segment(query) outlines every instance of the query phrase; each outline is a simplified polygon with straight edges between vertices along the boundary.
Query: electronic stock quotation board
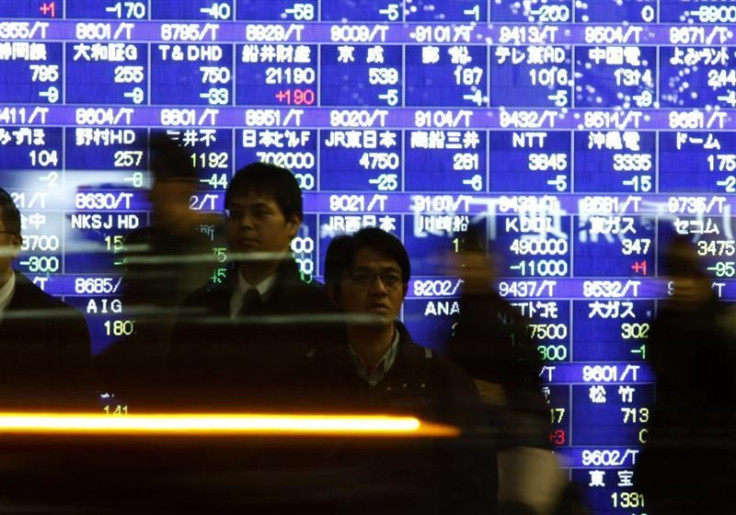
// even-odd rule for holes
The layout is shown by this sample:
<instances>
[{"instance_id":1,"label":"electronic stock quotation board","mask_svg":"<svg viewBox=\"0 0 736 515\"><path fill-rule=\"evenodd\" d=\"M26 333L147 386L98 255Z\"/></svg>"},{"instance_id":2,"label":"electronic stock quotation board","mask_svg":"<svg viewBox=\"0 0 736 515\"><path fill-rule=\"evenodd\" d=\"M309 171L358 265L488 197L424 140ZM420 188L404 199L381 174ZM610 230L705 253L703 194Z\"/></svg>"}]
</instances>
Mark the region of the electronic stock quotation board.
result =
<instances>
[{"instance_id":1,"label":"electronic stock quotation board","mask_svg":"<svg viewBox=\"0 0 736 515\"><path fill-rule=\"evenodd\" d=\"M23 214L25 242L19 267L45 289L87 314L96 352L135 329L121 302L115 254L127 232L149 224L147 142L152 130L164 130L191 153L201 189L191 200L193 210L222 212L224 188L235 170L252 161L271 161L293 170L305 194L306 220L293 246L304 274L320 278L327 243L337 234L376 225L401 237L412 254L414 273L402 315L418 341L436 348L448 336L460 288L459 279L443 276L435 256L456 249L469 223L484 216L488 240L502 258L498 291L533 321L532 330L546 364L542 373L554 428L549 439L568 460L571 477L585 487L596 513L644 514L646 502L634 487L634 469L647 429L653 395L652 376L646 365L646 336L669 285L658 278L661 251L674 233L691 235L714 277L713 290L726 301L736 297L733 205L736 179L736 4L730 2L631 0L1 0L0 5L0 184L12 193Z\"/></svg>"}]
</instances>

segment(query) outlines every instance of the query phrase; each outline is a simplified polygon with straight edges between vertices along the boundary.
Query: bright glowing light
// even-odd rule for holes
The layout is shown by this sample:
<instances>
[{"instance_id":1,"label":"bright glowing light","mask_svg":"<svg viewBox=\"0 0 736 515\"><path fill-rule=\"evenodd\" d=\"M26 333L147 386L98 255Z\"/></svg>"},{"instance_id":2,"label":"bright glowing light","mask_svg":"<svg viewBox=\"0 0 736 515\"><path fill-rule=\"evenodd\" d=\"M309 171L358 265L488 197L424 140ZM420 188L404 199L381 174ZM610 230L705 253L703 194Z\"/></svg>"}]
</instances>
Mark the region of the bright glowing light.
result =
<instances>
[{"instance_id":1,"label":"bright glowing light","mask_svg":"<svg viewBox=\"0 0 736 515\"><path fill-rule=\"evenodd\" d=\"M454 427L425 423L414 417L366 416L232 414L166 414L148 415L136 414L119 416L99 414L23 413L0 413L0 433L69 434L125 434L129 435L178 434L190 436L219 434L268 435L310 435L450 437L459 435L459 431Z\"/></svg>"}]
</instances>

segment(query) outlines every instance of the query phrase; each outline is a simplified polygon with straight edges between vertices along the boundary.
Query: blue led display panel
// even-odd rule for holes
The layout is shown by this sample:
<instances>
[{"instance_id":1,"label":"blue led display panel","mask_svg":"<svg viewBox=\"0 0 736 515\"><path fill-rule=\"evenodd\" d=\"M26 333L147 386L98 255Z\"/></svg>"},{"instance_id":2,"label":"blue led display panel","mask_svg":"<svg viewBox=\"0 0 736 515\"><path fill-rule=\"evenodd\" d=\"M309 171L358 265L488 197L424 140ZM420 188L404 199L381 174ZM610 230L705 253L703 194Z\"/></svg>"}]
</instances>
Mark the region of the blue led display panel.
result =
<instances>
[{"instance_id":1,"label":"blue led display panel","mask_svg":"<svg viewBox=\"0 0 736 515\"><path fill-rule=\"evenodd\" d=\"M673 233L691 235L715 279L712 288L721 299L736 299L733 208L736 189L736 9L729 1L628 0L351 0L17 0L0 2L0 184L11 192L23 214L24 248L18 266L46 291L62 298L87 315L96 354L136 325L122 303L117 253L126 234L150 223L148 141L153 130L164 130L191 154L200 181L192 209L220 213L228 180L238 168L258 159L291 168L303 189L307 216L293 247L304 275L320 278L327 245L335 235L374 225L398 235L410 250L414 274L402 317L420 344L439 349L449 335L461 287L459 279L442 275L441 256L458 248L470 223L484 219L488 243L501 257L498 291L532 321L532 331L546 364L542 372L552 425L550 441L567 460L571 477L587 490L595 513L646 514L645 502L635 489L633 476L654 396L645 340L668 286L659 277L662 250ZM213 226L201 230L214 238Z\"/></svg>"}]
</instances>

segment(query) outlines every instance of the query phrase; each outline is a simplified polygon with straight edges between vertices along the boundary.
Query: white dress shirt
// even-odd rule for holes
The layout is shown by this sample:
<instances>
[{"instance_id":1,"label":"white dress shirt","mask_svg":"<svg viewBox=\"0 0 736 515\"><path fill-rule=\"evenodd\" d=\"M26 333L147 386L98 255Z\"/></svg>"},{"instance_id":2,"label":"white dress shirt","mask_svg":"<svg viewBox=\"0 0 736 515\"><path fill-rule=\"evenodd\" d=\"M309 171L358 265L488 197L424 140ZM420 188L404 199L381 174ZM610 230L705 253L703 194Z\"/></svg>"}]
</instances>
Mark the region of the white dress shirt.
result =
<instances>
[{"instance_id":1,"label":"white dress shirt","mask_svg":"<svg viewBox=\"0 0 736 515\"><path fill-rule=\"evenodd\" d=\"M398 354L399 342L399 331L395 330L394 337L390 346L374 368L369 371L359 353L349 344L348 345L353 362L359 377L367 382L374 388L386 375L393 365Z\"/></svg>"},{"instance_id":2,"label":"white dress shirt","mask_svg":"<svg viewBox=\"0 0 736 515\"><path fill-rule=\"evenodd\" d=\"M230 302L230 318L235 319L241 308L244 296L247 291L251 289L256 289L263 300L266 299L275 282L276 278L275 274L262 281L256 286L249 284L238 270L238 280Z\"/></svg>"}]
</instances>

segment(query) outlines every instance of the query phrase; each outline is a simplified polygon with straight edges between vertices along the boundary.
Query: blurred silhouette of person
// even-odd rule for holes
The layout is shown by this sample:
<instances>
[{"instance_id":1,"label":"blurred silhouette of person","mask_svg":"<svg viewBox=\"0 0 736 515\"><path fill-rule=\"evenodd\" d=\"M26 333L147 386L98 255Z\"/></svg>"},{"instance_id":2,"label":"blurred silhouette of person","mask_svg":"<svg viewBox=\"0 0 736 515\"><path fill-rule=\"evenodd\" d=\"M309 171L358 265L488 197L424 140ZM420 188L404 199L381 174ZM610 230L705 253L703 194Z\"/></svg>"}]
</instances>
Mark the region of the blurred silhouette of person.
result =
<instances>
[{"instance_id":1,"label":"blurred silhouette of person","mask_svg":"<svg viewBox=\"0 0 736 515\"><path fill-rule=\"evenodd\" d=\"M86 322L81 314L60 300L46 293L20 272L12 269L12 261L18 257L22 242L20 213L9 194L0 187L0 405L5 409L58 409L91 408L95 406L94 388L91 379L90 339Z\"/></svg>"},{"instance_id":2,"label":"blurred silhouette of person","mask_svg":"<svg viewBox=\"0 0 736 515\"><path fill-rule=\"evenodd\" d=\"M718 300L695 246L688 237L677 235L664 254L663 271L669 281L669 298L661 302L647 342L649 358L656 379L655 402L647 441L639 461L637 482L644 492L648 512L656 514L732 513L734 500L729 497L735 491L733 423L735 396L736 337L731 328L731 315L725 305Z\"/></svg>"},{"instance_id":3,"label":"blurred silhouette of person","mask_svg":"<svg viewBox=\"0 0 736 515\"><path fill-rule=\"evenodd\" d=\"M550 452L549 408L543 394L540 376L542 361L532 338L528 320L495 290L492 283L496 275L494 257L487 251L484 219L469 226L459 253L452 256L453 274L463 279L459 314L456 318L452 336L445 349L446 354L472 377L481 394L489 425L494 430L499 454L499 513L568 513L577 510L576 494L568 485L556 456Z\"/></svg>"},{"instance_id":4,"label":"blurred silhouette of person","mask_svg":"<svg viewBox=\"0 0 736 515\"><path fill-rule=\"evenodd\" d=\"M182 305L173 336L172 369L181 403L190 406L224 409L277 409L293 402L294 385L304 364L305 348L328 337L332 327L319 318L335 312L321 285L304 281L290 250L291 241L298 233L303 217L301 191L294 176L289 170L270 164L256 162L238 171L229 184L225 198L227 214L226 234L231 259L227 276L221 284L208 284L195 291Z\"/></svg>"},{"instance_id":5,"label":"blurred silhouette of person","mask_svg":"<svg viewBox=\"0 0 736 515\"><path fill-rule=\"evenodd\" d=\"M325 267L326 284L329 296L346 318L346 336L339 344L314 349L310 355L313 378L309 385L320 385L311 396L319 408L354 413L413 415L423 419L457 426L477 436L435 448L428 453L419 453L411 460L402 453L394 460L386 452L365 458L364 468L375 470L383 484L395 489L395 497L390 497L392 491L375 486L374 498L361 502L361 510L372 511L376 503L395 512L490 513L494 511L497 482L495 452L487 434L478 392L468 376L448 360L413 341L407 329L398 319L410 279L410 261L403 244L391 234L376 228L365 228L350 236L341 236L332 241L327 252ZM389 495L390 502L379 494Z\"/></svg>"},{"instance_id":6,"label":"blurred silhouette of person","mask_svg":"<svg viewBox=\"0 0 736 515\"><path fill-rule=\"evenodd\" d=\"M463 247L456 259L455 273L463 280L460 303L460 313L456 319L452 338L446 348L446 354L473 378L482 394L495 428L500 428L498 447L514 446L519 444L543 447L548 446L548 410L542 393L540 375L542 361L531 336L529 321L494 289L492 283L495 277L493 258L486 250L483 227L484 220L470 226L464 237Z\"/></svg>"},{"instance_id":7,"label":"blurred silhouette of person","mask_svg":"<svg viewBox=\"0 0 736 515\"><path fill-rule=\"evenodd\" d=\"M152 204L151 225L126 235L123 251L123 307L135 320L135 333L110 346L94 360L102 389L111 392L133 409L160 403L157 392L165 385L165 365L168 358L173 327L178 308L185 298L210 278L215 270L214 241L200 230L202 226L212 227L213 231L222 224L219 216L199 213L190 209L190 199L197 189L196 172L189 154L174 141L164 134L153 134L150 141L151 165L154 181L149 196Z\"/></svg>"}]
</instances>

